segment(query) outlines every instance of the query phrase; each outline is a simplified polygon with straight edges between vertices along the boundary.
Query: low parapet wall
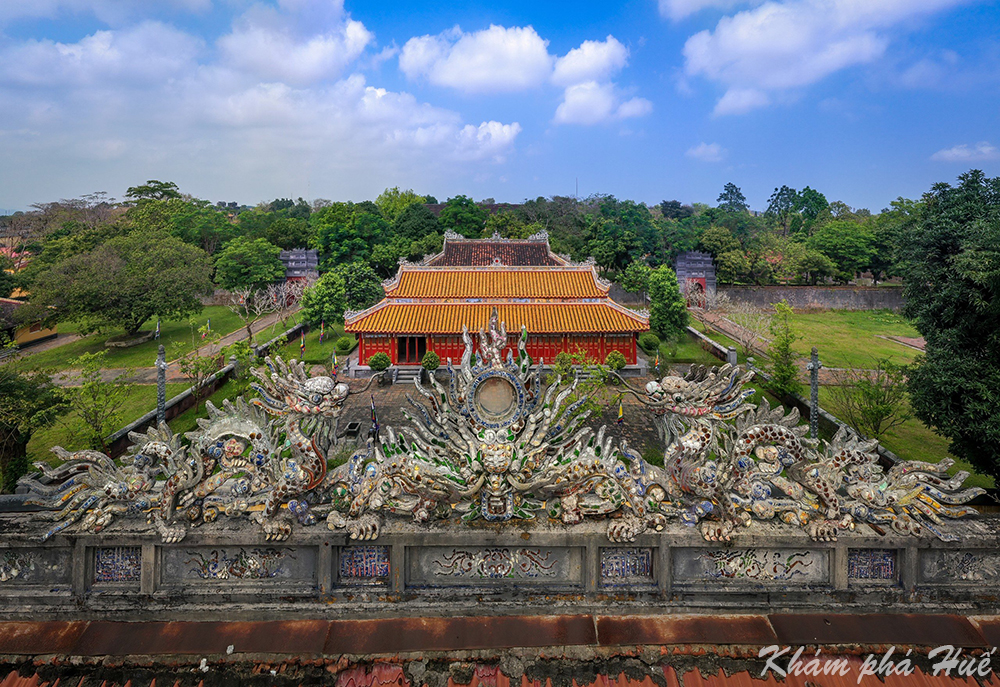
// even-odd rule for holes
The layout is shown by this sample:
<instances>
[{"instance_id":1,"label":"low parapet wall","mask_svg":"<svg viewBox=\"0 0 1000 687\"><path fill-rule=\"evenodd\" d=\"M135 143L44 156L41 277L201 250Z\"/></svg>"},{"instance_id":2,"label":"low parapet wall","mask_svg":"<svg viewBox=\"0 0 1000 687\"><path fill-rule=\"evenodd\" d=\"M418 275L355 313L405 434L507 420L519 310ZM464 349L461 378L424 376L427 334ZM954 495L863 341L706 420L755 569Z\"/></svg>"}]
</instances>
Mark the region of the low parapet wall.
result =
<instances>
[{"instance_id":1,"label":"low parapet wall","mask_svg":"<svg viewBox=\"0 0 1000 687\"><path fill-rule=\"evenodd\" d=\"M667 612L757 610L774 612L835 607L845 611L878 608L917 612L961 609L985 613L1000 610L996 592L1000 578L1000 520L990 517L948 524L957 541L947 542L928 536L877 535L873 530L844 532L838 542L814 542L803 532L779 523L757 523L736 533L733 543L705 542L697 529L673 523L662 533L640 535L633 544L615 544L606 537L607 522L591 521L570 528L547 520L476 527L451 523L420 525L392 519L376 542L357 543L320 525L298 528L286 542L267 542L253 525L217 522L202 526L179 543L165 544L148 528L116 525L102 534L57 535L44 543L37 542L37 514L0 515L0 618L144 618L155 612L158 618L234 619L250 614L259 619L309 615L325 617L483 612L573 612L606 608Z\"/></svg>"},{"instance_id":2,"label":"low parapet wall","mask_svg":"<svg viewBox=\"0 0 1000 687\"><path fill-rule=\"evenodd\" d=\"M900 311L905 302L901 287L867 287L787 286L775 285L773 286L719 286L718 292L737 302L748 302L761 307L768 307L783 300L796 310L878 310L883 309Z\"/></svg>"}]
</instances>

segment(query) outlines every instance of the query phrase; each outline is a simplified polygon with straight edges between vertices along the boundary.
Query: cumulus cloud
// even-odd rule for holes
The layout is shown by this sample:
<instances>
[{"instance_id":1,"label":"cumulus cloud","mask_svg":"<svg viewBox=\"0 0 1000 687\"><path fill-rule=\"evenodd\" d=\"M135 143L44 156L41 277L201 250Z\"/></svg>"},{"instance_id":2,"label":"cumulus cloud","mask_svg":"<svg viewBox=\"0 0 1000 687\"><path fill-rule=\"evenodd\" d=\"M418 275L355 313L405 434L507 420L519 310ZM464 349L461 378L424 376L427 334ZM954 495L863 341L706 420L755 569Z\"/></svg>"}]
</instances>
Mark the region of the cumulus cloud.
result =
<instances>
[{"instance_id":1,"label":"cumulus cloud","mask_svg":"<svg viewBox=\"0 0 1000 687\"><path fill-rule=\"evenodd\" d=\"M717 143L707 143L703 142L685 151L686 156L704 162L718 162L724 159L728 152Z\"/></svg>"},{"instance_id":2,"label":"cumulus cloud","mask_svg":"<svg viewBox=\"0 0 1000 687\"><path fill-rule=\"evenodd\" d=\"M157 4L150 3L146 0L4 0L0 5L0 23L18 19L54 19L68 15L91 15L105 23L116 24L143 14L148 14L150 9L172 11L201 13L211 9L212 0L163 0Z\"/></svg>"},{"instance_id":3,"label":"cumulus cloud","mask_svg":"<svg viewBox=\"0 0 1000 687\"><path fill-rule=\"evenodd\" d=\"M557 108L554 121L561 124L576 124L589 125L645 115L652 111L652 105L645 99L635 98L622 102L613 85L590 82L573 85L565 90L563 102Z\"/></svg>"},{"instance_id":4,"label":"cumulus cloud","mask_svg":"<svg viewBox=\"0 0 1000 687\"><path fill-rule=\"evenodd\" d=\"M626 66L629 54L628 49L610 34L605 41L584 41L581 46L570 51L564 56L556 60L552 80L556 85L567 86L592 81L600 81L607 80Z\"/></svg>"},{"instance_id":5,"label":"cumulus cloud","mask_svg":"<svg viewBox=\"0 0 1000 687\"><path fill-rule=\"evenodd\" d=\"M469 92L511 92L537 87L546 81L551 74L553 59L547 51L548 42L542 39L532 27L506 27L491 25L488 29L466 34L458 27L434 36L428 35L411 38L403 47L399 60L400 68L410 78L425 78L432 84Z\"/></svg>"},{"instance_id":6,"label":"cumulus cloud","mask_svg":"<svg viewBox=\"0 0 1000 687\"><path fill-rule=\"evenodd\" d=\"M125 29L98 31L72 44L32 40L6 43L0 52L0 135L9 164L16 164L24 172L5 181L4 194L30 200L68 196L86 180L79 193L89 192L92 178L102 178L112 192L146 178L169 178L198 193L211 192L225 197L252 200L280 195L370 196L385 187L387 179L419 176L424 179L453 178L463 164L503 161L511 152L521 130L520 124L483 118L468 122L457 112L421 101L410 94L376 87L359 74L309 81L315 73L329 74L326 58L305 62L312 65L282 72L273 80L222 53L215 55L195 37L160 23L149 22ZM293 54L309 45L309 35L289 33L295 40ZM277 11L292 15L297 9L285 1ZM243 19L233 34L244 30Z\"/></svg>"},{"instance_id":7,"label":"cumulus cloud","mask_svg":"<svg viewBox=\"0 0 1000 687\"><path fill-rule=\"evenodd\" d=\"M1000 149L985 140L972 145L962 144L940 150L933 154L930 159L936 161L960 163L968 163L995 160L1000 159Z\"/></svg>"},{"instance_id":8,"label":"cumulus cloud","mask_svg":"<svg viewBox=\"0 0 1000 687\"><path fill-rule=\"evenodd\" d=\"M196 57L203 47L200 40L169 26L156 22L145 22L129 29L118 31L99 31L72 44L42 40L29 40L9 46L0 52L0 82L40 86L85 86L112 80L134 85L178 77L194 66Z\"/></svg>"},{"instance_id":9,"label":"cumulus cloud","mask_svg":"<svg viewBox=\"0 0 1000 687\"><path fill-rule=\"evenodd\" d=\"M366 47L374 41L374 35L360 22L351 19L343 10L343 3L320 0L280 0L278 8L256 5L251 8L235 24L231 33L220 38L218 45L227 65L263 80L308 84L339 76L349 64L359 57Z\"/></svg>"},{"instance_id":10,"label":"cumulus cloud","mask_svg":"<svg viewBox=\"0 0 1000 687\"><path fill-rule=\"evenodd\" d=\"M716 110L718 115L745 112L768 102L767 93L806 86L844 68L871 63L884 55L891 40L891 30L910 21L959 4L965 0L788 0L784 2L772 1L721 19L713 30L702 31L689 38L684 47L685 71L688 76L702 76L729 88Z\"/></svg>"},{"instance_id":11,"label":"cumulus cloud","mask_svg":"<svg viewBox=\"0 0 1000 687\"><path fill-rule=\"evenodd\" d=\"M661 15L675 21L683 19L704 9L711 8L727 10L741 4L747 4L746 0L659 0L658 6ZM759 4L759 0L753 4Z\"/></svg>"}]
</instances>

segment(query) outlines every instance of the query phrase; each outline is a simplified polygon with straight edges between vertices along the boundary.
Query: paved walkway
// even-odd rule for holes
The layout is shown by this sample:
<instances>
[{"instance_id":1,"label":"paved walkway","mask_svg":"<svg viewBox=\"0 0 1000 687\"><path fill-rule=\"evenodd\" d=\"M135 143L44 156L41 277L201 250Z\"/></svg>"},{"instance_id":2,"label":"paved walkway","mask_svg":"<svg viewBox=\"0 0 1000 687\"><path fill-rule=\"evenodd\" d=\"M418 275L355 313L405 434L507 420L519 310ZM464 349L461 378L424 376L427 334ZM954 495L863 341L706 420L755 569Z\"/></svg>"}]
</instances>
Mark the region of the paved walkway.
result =
<instances>
[{"instance_id":1,"label":"paved walkway","mask_svg":"<svg viewBox=\"0 0 1000 687\"><path fill-rule=\"evenodd\" d=\"M197 349L198 356L218 356L224 348L238 341L246 339L246 331L243 327L224 336L217 342L211 342ZM153 366L133 369L132 382L141 385L155 385L157 381L157 369ZM68 369L55 374L52 378L56 386L69 387L79 386L80 369ZM184 383L189 381L180 369L180 358L167 363L167 383ZM278 315L272 314L253 324L253 331L256 336L270 329L278 320ZM128 371L123 368L109 368L101 370L101 378L105 381L113 381ZM258 338L267 341L283 331L279 325L273 332ZM189 353L185 357L193 354Z\"/></svg>"}]
</instances>

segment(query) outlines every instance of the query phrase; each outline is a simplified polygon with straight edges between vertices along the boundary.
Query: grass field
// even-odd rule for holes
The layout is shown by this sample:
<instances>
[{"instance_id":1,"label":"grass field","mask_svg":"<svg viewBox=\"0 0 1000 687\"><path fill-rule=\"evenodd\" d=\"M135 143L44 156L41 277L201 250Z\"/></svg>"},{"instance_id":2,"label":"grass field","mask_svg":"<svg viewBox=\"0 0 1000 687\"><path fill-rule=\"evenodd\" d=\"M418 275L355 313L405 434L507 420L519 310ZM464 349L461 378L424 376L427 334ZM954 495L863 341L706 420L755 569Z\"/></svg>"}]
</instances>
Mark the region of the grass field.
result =
<instances>
[{"instance_id":1,"label":"grass field","mask_svg":"<svg viewBox=\"0 0 1000 687\"><path fill-rule=\"evenodd\" d=\"M76 437L78 422L75 411L60 416L52 426L36 432L32 437L28 445L29 458L33 461L47 461L54 457L50 450L54 446L58 445L68 450L79 450L87 447ZM136 386L123 407L121 413L123 426L135 420L156 407L156 386ZM187 388L188 384L167 384L166 391L168 399Z\"/></svg>"},{"instance_id":2,"label":"grass field","mask_svg":"<svg viewBox=\"0 0 1000 687\"><path fill-rule=\"evenodd\" d=\"M831 311L816 313L796 313L792 319L793 330L800 338L793 347L800 355L808 356L813 345L818 348L821 361L828 367L849 367L860 368L869 367L874 359L885 358L896 364L906 364L912 362L921 352L896 342L881 338L876 335L887 336L920 337L919 333L901 315L888 311Z\"/></svg>"},{"instance_id":3,"label":"grass field","mask_svg":"<svg viewBox=\"0 0 1000 687\"><path fill-rule=\"evenodd\" d=\"M190 321L161 322L161 335L159 340L152 340L127 349L114 349L105 347L104 342L112 336L121 335L123 331L115 331L91 335L65 345L30 355L28 359L32 365L57 371L73 368L73 359L84 353L107 351L107 364L108 368L149 367L155 364L159 344L165 345L168 362L181 357L202 344L198 329L211 319L212 331L222 335L228 334L242 327L241 321L224 306L208 306ZM76 333L75 325L70 323L59 325L59 333ZM144 330L156 327L155 319L145 323Z\"/></svg>"},{"instance_id":4,"label":"grass field","mask_svg":"<svg viewBox=\"0 0 1000 687\"><path fill-rule=\"evenodd\" d=\"M319 328L314 328L307 332L305 338L306 347L302 359L307 364L307 368L313 365L321 365L329 369L332 363L335 341L344 334L343 325L332 325L328 323L325 329L325 336L322 344L319 343ZM294 340L289 341L276 352L286 360L298 360L300 355L300 338L296 336ZM339 352L338 359L343 357Z\"/></svg>"}]
</instances>

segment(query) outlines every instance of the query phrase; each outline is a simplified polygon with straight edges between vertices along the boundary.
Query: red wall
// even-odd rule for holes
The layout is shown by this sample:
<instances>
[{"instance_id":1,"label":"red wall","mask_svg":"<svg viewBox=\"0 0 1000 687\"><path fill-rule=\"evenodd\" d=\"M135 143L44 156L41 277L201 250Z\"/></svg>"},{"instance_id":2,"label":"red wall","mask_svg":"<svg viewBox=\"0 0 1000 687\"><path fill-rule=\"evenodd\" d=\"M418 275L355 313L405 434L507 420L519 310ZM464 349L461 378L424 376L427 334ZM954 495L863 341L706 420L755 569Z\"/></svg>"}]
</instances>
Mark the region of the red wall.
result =
<instances>
[{"instance_id":1,"label":"red wall","mask_svg":"<svg viewBox=\"0 0 1000 687\"><path fill-rule=\"evenodd\" d=\"M582 348L587 356L603 363L608 353L617 349L624 355L628 364L636 364L636 334L593 334L589 335L572 334L568 335L529 335L525 348L533 361L543 360L545 364L551 364L559 352L575 353ZM370 357L377 352L385 352L394 365L398 363L396 337L364 334L360 336L359 363L366 366ZM427 348L437 353L444 367L449 356L457 366L464 352L464 346L461 335L430 335ZM510 350L516 357L517 345L517 336L511 334L508 338L508 347L503 350L504 360ZM474 351L478 352L477 335L472 334Z\"/></svg>"}]
</instances>

